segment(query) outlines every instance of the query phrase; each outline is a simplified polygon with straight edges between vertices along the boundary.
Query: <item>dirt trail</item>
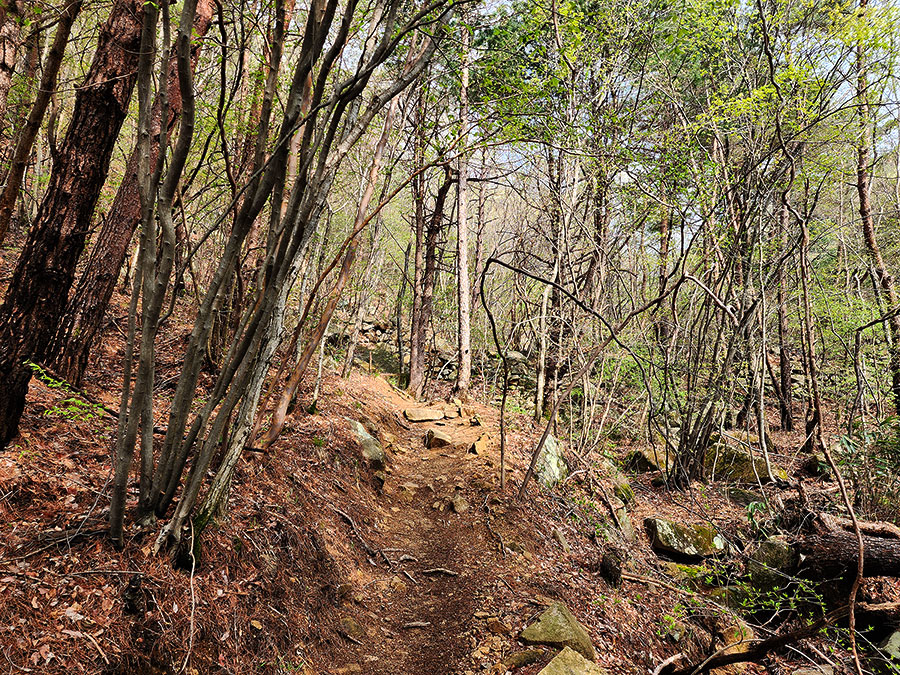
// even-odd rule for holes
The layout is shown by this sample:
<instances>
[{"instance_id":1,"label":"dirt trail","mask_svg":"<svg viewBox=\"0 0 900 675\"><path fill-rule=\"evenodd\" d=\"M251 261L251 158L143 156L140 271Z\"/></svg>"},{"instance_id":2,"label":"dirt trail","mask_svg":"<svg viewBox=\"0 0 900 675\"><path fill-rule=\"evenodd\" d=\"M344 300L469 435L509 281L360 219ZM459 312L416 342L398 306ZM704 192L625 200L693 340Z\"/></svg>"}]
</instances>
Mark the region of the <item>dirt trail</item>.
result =
<instances>
[{"instance_id":1,"label":"dirt trail","mask_svg":"<svg viewBox=\"0 0 900 675\"><path fill-rule=\"evenodd\" d=\"M479 456L468 452L473 442L486 432L497 437L495 411L479 405L465 406L462 416L431 422L412 423L402 419L403 410L414 408L442 408L450 415L458 415L457 407L449 404L420 405L406 398L385 384L376 394L384 398L385 410L395 412L395 434L387 434L390 460L386 483L377 505L380 530L371 544L381 550L380 573L371 585L375 592L364 592L358 599L378 625L366 625L367 638L350 649L352 660L333 672L357 672L398 675L408 673L441 675L466 672L465 662L469 659L475 641L470 636L479 603L502 583L490 569L502 560L498 541L489 528L489 500L496 482L499 459L496 448ZM444 431L454 440L450 446L426 449L423 437L429 428ZM475 412L482 423L474 426L467 413ZM451 504L456 497L457 509Z\"/></svg>"}]
</instances>

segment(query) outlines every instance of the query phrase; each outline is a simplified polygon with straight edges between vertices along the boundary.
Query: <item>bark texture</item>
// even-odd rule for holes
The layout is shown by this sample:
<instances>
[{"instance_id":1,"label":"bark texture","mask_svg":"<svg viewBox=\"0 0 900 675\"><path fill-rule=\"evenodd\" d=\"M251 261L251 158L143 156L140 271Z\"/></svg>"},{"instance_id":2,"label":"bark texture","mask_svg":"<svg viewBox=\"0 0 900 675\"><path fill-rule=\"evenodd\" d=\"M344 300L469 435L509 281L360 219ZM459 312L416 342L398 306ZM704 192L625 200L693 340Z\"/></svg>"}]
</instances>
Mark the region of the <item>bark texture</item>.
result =
<instances>
[{"instance_id":1,"label":"bark texture","mask_svg":"<svg viewBox=\"0 0 900 675\"><path fill-rule=\"evenodd\" d=\"M65 379L77 385L82 380L91 352L103 327L103 320L122 267L126 259L129 245L141 218L141 207L138 186L138 149L136 145L129 158L124 178L89 256L87 264L56 333L51 347L52 365ZM201 44L199 40L206 34L211 24L215 9L214 0L199 0L193 26L192 65L196 66ZM169 67L168 80L167 137L171 137L173 131L180 118L182 102L175 61L173 56ZM153 114L150 165L155 165L158 157L162 117L160 101L154 103Z\"/></svg>"},{"instance_id":2,"label":"bark texture","mask_svg":"<svg viewBox=\"0 0 900 675\"><path fill-rule=\"evenodd\" d=\"M101 32L96 52L86 79L78 91L71 122L54 163L49 185L11 280L0 314L0 444L5 445L15 436L24 406L31 371L24 363L29 360L40 362L47 358L49 344L65 309L66 299L74 278L76 263L83 250L96 203L107 174L112 151L126 114L135 83L141 32L142 1L138 0L117 0Z\"/></svg>"}]
</instances>

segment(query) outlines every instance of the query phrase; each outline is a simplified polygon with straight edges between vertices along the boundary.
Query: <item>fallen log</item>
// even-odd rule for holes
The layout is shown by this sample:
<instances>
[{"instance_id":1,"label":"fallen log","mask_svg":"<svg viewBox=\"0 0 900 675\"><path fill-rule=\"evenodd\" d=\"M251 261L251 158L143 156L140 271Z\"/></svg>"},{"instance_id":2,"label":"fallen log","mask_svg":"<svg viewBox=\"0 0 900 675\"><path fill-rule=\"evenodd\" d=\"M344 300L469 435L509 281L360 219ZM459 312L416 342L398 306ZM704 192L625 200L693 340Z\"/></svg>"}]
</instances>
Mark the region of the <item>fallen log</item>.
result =
<instances>
[{"instance_id":1,"label":"fallen log","mask_svg":"<svg viewBox=\"0 0 900 675\"><path fill-rule=\"evenodd\" d=\"M858 545L856 537L851 533L840 530L807 536L799 540L797 547L801 555L800 574L808 578L821 579L843 577L856 572L858 556ZM864 555L863 576L868 577L900 577L900 539L871 536L864 536Z\"/></svg>"}]
</instances>

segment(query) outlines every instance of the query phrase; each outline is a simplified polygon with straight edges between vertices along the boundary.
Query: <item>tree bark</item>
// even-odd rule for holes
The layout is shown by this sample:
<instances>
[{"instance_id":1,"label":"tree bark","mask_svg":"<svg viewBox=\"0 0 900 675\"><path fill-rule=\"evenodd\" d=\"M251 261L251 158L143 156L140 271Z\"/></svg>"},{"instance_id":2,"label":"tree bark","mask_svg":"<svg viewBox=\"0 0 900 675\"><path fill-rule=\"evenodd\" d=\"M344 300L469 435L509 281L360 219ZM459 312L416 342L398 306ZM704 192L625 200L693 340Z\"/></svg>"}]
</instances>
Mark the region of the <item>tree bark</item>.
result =
<instances>
[{"instance_id":1,"label":"tree bark","mask_svg":"<svg viewBox=\"0 0 900 675\"><path fill-rule=\"evenodd\" d=\"M471 302L471 293L468 264L468 158L464 148L467 144L469 119L468 98L469 74L468 56L469 44L469 27L463 24L462 47L463 52L462 77L460 95L460 113L459 117L463 151L459 156L457 193L458 197L457 212L458 216L457 241L457 294L458 342L459 360L454 391L463 400L467 399L471 376L470 322Z\"/></svg>"},{"instance_id":2,"label":"tree bark","mask_svg":"<svg viewBox=\"0 0 900 675\"><path fill-rule=\"evenodd\" d=\"M135 231L141 219L141 207L138 186L138 149L136 145L129 158L124 178L117 192L112 206L89 256L87 264L56 333L50 350L54 369L69 381L76 384L80 383L86 370L90 353L102 329L104 317ZM193 28L192 63L196 67L201 45L199 41L210 28L215 9L215 0L199 0ZM176 67L176 58L172 57L168 74L167 138L171 134L181 115L181 98ZM158 155L162 112L159 99L154 102L150 164L155 165Z\"/></svg>"},{"instance_id":3,"label":"tree bark","mask_svg":"<svg viewBox=\"0 0 900 675\"><path fill-rule=\"evenodd\" d=\"M805 561L800 572L805 576L814 579L827 579L841 577L851 581L856 572L859 550L857 536L852 532L833 532L807 536L799 542L798 548ZM900 577L900 539L883 537L864 536L864 548L863 577Z\"/></svg>"},{"instance_id":4,"label":"tree bark","mask_svg":"<svg viewBox=\"0 0 900 675\"><path fill-rule=\"evenodd\" d=\"M7 109L8 97L12 82L15 69L20 38L20 24L23 11L23 0L0 0L0 129L13 130L4 123ZM6 147L3 137L7 131L0 131L0 151ZM0 160L4 159L0 154Z\"/></svg>"},{"instance_id":5,"label":"tree bark","mask_svg":"<svg viewBox=\"0 0 900 675\"><path fill-rule=\"evenodd\" d=\"M48 357L48 346L63 314L68 293L74 278L76 263L83 250L95 206L107 174L113 148L126 115L135 83L141 34L143 3L139 0L117 0L100 34L97 50L85 81L78 91L70 125L53 167L49 185L18 262L0 313L0 444L5 445L15 436L23 410L31 373L24 361L42 361Z\"/></svg>"}]
</instances>

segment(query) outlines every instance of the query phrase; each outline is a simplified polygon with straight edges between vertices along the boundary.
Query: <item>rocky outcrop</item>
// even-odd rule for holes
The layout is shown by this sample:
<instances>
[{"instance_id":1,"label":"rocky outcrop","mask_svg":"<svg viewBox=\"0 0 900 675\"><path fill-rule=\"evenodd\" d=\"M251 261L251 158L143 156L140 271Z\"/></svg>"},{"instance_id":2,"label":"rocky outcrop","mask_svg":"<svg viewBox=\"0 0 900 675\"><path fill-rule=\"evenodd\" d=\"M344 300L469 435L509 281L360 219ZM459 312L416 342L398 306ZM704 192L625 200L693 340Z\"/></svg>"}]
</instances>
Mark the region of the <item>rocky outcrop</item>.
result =
<instances>
[{"instance_id":1,"label":"rocky outcrop","mask_svg":"<svg viewBox=\"0 0 900 675\"><path fill-rule=\"evenodd\" d=\"M563 444L554 435L548 435L535 466L535 472L538 479L545 485L552 488L568 476L568 466L565 460Z\"/></svg>"},{"instance_id":2,"label":"rocky outcrop","mask_svg":"<svg viewBox=\"0 0 900 675\"><path fill-rule=\"evenodd\" d=\"M578 652L566 647L539 672L538 675L606 675L607 671L603 669L591 661L586 659Z\"/></svg>"},{"instance_id":3,"label":"rocky outcrop","mask_svg":"<svg viewBox=\"0 0 900 675\"><path fill-rule=\"evenodd\" d=\"M387 457L385 452L378 440L367 431L363 424L355 420L347 418L348 424L351 431L355 437L357 442L360 447L362 455L372 469L379 471L384 470L387 462Z\"/></svg>"},{"instance_id":4,"label":"rocky outcrop","mask_svg":"<svg viewBox=\"0 0 900 675\"><path fill-rule=\"evenodd\" d=\"M646 518L644 523L652 546L656 551L677 557L693 559L701 558L720 554L726 550L726 542L715 529L707 525L699 524L680 524L660 518Z\"/></svg>"},{"instance_id":5,"label":"rocky outcrop","mask_svg":"<svg viewBox=\"0 0 900 675\"><path fill-rule=\"evenodd\" d=\"M536 621L528 626L520 635L521 640L527 644L540 644L560 648L567 647L577 652L582 656L592 661L596 660L596 654L592 643L585 629L562 602L553 602Z\"/></svg>"}]
</instances>

